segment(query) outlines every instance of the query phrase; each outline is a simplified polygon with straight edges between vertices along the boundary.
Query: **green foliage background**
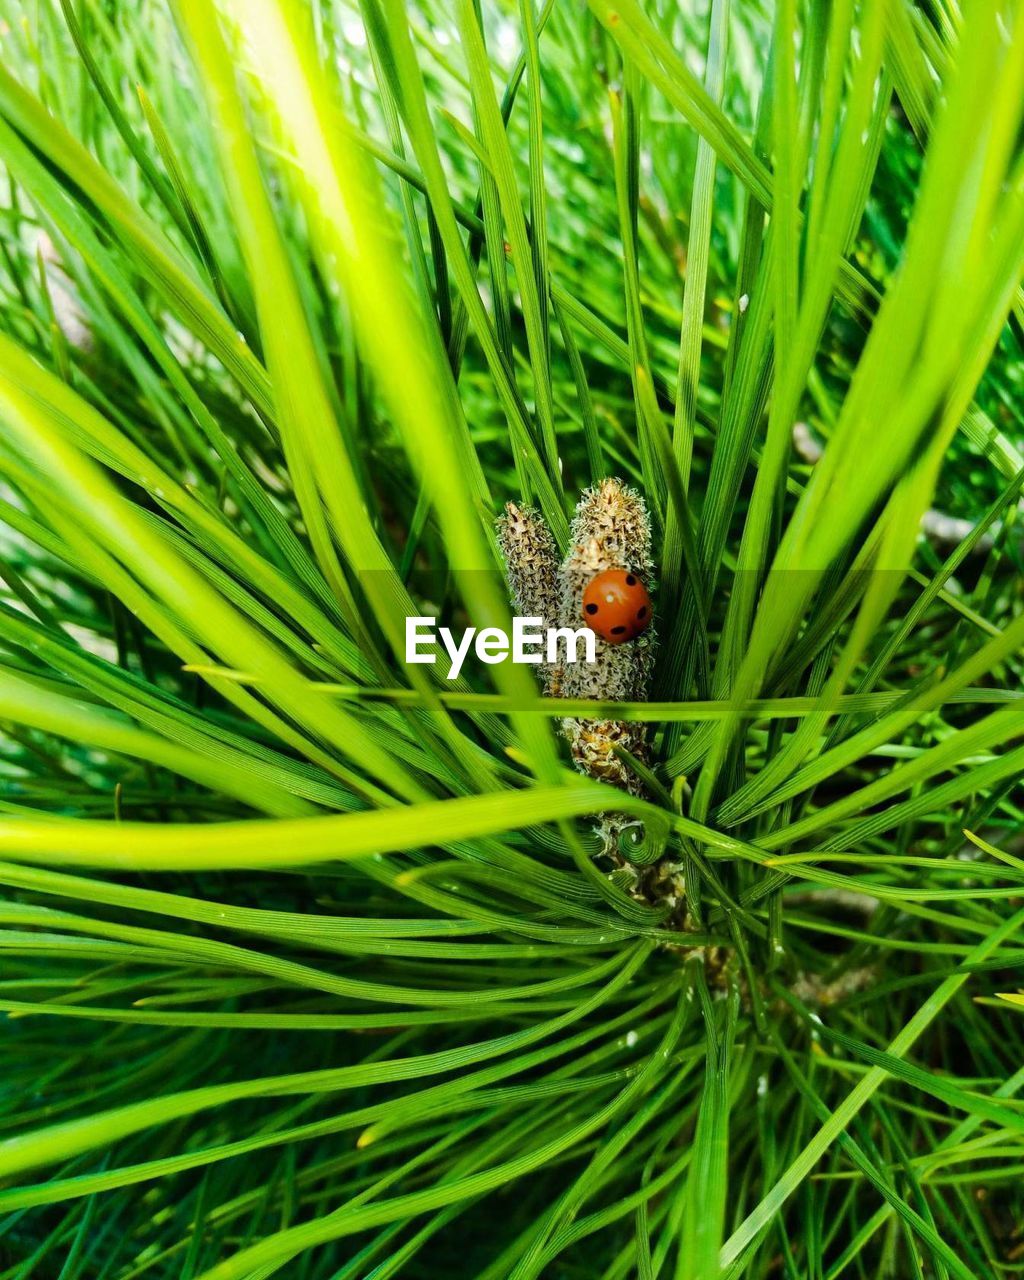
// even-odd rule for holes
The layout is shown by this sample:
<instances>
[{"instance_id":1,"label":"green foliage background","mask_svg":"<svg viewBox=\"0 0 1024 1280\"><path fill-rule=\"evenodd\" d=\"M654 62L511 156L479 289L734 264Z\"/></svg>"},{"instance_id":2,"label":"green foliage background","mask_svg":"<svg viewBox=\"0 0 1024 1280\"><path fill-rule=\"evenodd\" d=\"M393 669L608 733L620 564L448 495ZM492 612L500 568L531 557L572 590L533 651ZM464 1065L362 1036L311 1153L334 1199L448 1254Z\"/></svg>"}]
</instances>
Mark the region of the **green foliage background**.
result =
<instances>
[{"instance_id":1,"label":"green foliage background","mask_svg":"<svg viewBox=\"0 0 1024 1280\"><path fill-rule=\"evenodd\" d=\"M870 0L550 1L388 0L0 0L0 1231L0 1280L511 1278L990 1277L1024 1269L1024 1020L1016 997L1024 955L1021 447L1024 233L1024 13L1016 0ZM653 513L659 566L657 701L604 711L652 724L650 799L632 801L572 771L555 728L566 705L540 699L525 668L478 669L455 687L401 661L404 616L430 609L475 625L507 618L492 525L504 500L535 502L563 541L579 489L610 473L640 486ZM602 860L592 820L614 804L645 824L633 861L667 860L686 881L686 933ZM933 511L959 519L951 544L920 533ZM792 448L798 422L825 446L817 464Z\"/></svg>"}]
</instances>

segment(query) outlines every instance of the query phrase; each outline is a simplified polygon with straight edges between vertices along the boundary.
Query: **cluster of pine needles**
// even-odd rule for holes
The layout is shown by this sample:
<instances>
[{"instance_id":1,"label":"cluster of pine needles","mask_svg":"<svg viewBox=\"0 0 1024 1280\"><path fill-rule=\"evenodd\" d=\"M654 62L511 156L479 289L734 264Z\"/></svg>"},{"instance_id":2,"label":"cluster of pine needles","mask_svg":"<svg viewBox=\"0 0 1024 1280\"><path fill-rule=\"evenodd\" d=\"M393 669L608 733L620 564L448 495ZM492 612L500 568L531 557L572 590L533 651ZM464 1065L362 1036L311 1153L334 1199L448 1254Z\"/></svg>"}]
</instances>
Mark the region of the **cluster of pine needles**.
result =
<instances>
[{"instance_id":1,"label":"cluster of pine needles","mask_svg":"<svg viewBox=\"0 0 1024 1280\"><path fill-rule=\"evenodd\" d=\"M0 1280L734 1280L983 1279L1024 1274L1024 531L1024 4L1019 0L302 0L0 0ZM507 504L543 524L551 556L582 564L570 527L578 496L612 476L645 503L657 637L623 679L550 685L529 665L469 665L458 681L403 659L406 617L507 627L517 582L495 528Z\"/></svg>"}]
</instances>

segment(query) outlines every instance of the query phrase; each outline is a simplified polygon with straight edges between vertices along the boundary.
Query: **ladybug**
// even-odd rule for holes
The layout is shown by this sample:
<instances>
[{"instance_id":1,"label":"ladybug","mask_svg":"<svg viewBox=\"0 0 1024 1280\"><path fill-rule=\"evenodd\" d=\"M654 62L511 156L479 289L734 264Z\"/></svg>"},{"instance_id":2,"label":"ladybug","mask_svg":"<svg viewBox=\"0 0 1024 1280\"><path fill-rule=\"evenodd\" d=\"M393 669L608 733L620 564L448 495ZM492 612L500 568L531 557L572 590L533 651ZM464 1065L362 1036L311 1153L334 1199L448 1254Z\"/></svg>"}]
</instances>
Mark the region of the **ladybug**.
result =
<instances>
[{"instance_id":1,"label":"ladybug","mask_svg":"<svg viewBox=\"0 0 1024 1280\"><path fill-rule=\"evenodd\" d=\"M596 574L584 589L582 613L589 626L609 644L616 645L633 639L647 628L651 620L651 601L645 586L635 574L625 569L611 569Z\"/></svg>"}]
</instances>

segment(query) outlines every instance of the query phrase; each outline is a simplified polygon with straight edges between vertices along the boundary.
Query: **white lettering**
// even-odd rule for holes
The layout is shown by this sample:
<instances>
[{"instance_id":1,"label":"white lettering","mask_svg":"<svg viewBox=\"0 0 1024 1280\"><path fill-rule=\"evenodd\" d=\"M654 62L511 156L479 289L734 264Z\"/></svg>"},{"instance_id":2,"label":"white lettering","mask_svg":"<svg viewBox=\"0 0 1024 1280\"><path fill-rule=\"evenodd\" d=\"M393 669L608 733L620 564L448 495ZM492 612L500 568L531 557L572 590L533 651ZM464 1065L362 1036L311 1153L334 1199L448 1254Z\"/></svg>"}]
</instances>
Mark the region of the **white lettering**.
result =
<instances>
[{"instance_id":1,"label":"white lettering","mask_svg":"<svg viewBox=\"0 0 1024 1280\"><path fill-rule=\"evenodd\" d=\"M436 664L436 653L420 653L420 646L431 642L434 638L433 625L437 619L430 617L407 617L405 630L406 652L405 660L407 664ZM422 627L428 628L427 634L422 634Z\"/></svg>"},{"instance_id":2,"label":"white lettering","mask_svg":"<svg viewBox=\"0 0 1024 1280\"><path fill-rule=\"evenodd\" d=\"M509 645L509 639L507 633L496 627L482 628L477 636L475 648L477 657L484 663L492 665L499 663L508 655Z\"/></svg>"},{"instance_id":3,"label":"white lettering","mask_svg":"<svg viewBox=\"0 0 1024 1280\"><path fill-rule=\"evenodd\" d=\"M543 644L543 635L540 629L543 619L539 617L523 617L515 616L513 620L512 649L512 661L516 663L538 664L543 660L540 652L527 651L527 646L537 649Z\"/></svg>"},{"instance_id":4,"label":"white lettering","mask_svg":"<svg viewBox=\"0 0 1024 1280\"><path fill-rule=\"evenodd\" d=\"M447 627L436 627L436 617L408 617L405 621L405 659L408 664L436 665L438 644L449 657L448 680L457 680L472 647L481 663L495 665L510 657L514 663L538 664L545 661L550 664L585 662L592 665L596 660L596 635L586 626L576 629L568 627L543 629L541 617L513 617L512 637L501 628L488 627L478 630L470 626L458 637ZM584 651L580 655L580 641Z\"/></svg>"},{"instance_id":5,"label":"white lettering","mask_svg":"<svg viewBox=\"0 0 1024 1280\"><path fill-rule=\"evenodd\" d=\"M578 643L582 637L585 652L584 661L592 665L596 660L596 635L590 628L584 627L577 630L569 628L549 628L547 635L547 660L551 665L558 661L558 648L560 638L565 640L565 661L572 664L578 661Z\"/></svg>"},{"instance_id":6,"label":"white lettering","mask_svg":"<svg viewBox=\"0 0 1024 1280\"><path fill-rule=\"evenodd\" d=\"M454 680L458 678L474 637L476 629L471 627L464 632L460 643L456 645L452 633L448 628L442 627L438 632L451 661L451 665L447 679Z\"/></svg>"}]
</instances>

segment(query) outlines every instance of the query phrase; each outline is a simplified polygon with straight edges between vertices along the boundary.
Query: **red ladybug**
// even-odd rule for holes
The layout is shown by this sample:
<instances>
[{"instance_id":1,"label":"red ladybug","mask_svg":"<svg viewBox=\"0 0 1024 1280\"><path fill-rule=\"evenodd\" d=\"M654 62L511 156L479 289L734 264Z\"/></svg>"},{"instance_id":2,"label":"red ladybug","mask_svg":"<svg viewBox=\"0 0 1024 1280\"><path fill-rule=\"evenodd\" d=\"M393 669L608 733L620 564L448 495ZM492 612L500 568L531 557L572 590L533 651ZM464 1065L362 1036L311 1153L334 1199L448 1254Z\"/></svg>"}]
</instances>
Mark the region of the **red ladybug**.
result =
<instances>
[{"instance_id":1,"label":"red ladybug","mask_svg":"<svg viewBox=\"0 0 1024 1280\"><path fill-rule=\"evenodd\" d=\"M583 594L583 615L589 626L609 644L616 645L633 639L647 628L651 620L651 602L646 588L637 576L628 570L612 569L596 574L587 585Z\"/></svg>"}]
</instances>

